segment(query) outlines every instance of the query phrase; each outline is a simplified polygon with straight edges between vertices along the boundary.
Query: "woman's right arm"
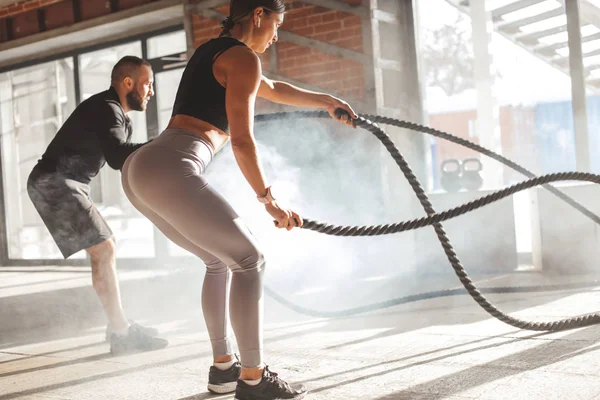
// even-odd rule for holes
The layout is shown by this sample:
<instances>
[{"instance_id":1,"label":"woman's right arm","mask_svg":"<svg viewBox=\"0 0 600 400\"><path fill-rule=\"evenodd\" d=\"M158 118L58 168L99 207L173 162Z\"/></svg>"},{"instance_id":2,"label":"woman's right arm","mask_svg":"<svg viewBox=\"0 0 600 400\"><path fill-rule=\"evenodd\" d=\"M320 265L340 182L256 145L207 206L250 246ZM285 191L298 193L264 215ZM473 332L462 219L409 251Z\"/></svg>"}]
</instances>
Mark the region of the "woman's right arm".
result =
<instances>
[{"instance_id":1,"label":"woman's right arm","mask_svg":"<svg viewBox=\"0 0 600 400\"><path fill-rule=\"evenodd\" d=\"M265 196L269 186L261 165L253 132L254 122L255 101L262 75L260 60L251 50L241 46L236 46L225 53L218 60L225 71L226 101L226 110L230 128L232 149L236 160L244 176L258 197ZM301 218L293 211L280 207L275 200L265 205L267 211L276 221L278 227L289 229L302 224Z\"/></svg>"}]
</instances>

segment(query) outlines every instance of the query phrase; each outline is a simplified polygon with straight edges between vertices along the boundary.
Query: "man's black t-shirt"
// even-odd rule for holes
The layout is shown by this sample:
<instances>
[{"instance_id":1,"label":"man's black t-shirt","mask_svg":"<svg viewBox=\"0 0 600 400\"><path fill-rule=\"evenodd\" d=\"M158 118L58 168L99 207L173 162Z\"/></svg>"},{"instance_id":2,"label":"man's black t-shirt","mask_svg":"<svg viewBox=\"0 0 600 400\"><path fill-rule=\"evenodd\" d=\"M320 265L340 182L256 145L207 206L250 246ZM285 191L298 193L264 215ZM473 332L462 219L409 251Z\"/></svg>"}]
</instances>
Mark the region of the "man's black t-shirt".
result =
<instances>
[{"instance_id":1,"label":"man's black t-shirt","mask_svg":"<svg viewBox=\"0 0 600 400\"><path fill-rule=\"evenodd\" d=\"M84 183L89 183L106 163L113 169L120 170L128 156L135 150L143 145L143 143L130 143L132 132L132 123L121 106L116 89L112 88L92 96L81 103L70 116L57 133L38 163L38 167L47 172L57 172Z\"/></svg>"}]
</instances>

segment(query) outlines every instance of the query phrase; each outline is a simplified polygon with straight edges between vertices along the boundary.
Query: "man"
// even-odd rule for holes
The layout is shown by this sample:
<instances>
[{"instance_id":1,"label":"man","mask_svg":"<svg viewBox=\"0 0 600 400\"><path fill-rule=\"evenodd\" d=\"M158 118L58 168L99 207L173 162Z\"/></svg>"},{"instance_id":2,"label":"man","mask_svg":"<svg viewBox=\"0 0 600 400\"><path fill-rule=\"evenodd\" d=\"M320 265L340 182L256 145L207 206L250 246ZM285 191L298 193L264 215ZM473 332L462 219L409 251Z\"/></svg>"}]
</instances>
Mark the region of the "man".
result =
<instances>
[{"instance_id":1,"label":"man","mask_svg":"<svg viewBox=\"0 0 600 400\"><path fill-rule=\"evenodd\" d=\"M166 340L157 338L155 329L143 327L126 318L122 307L116 271L115 250L115 241L112 231L89 197L91 180L107 162L112 169L120 170L127 157L144 144L131 143L132 125L127 113L132 110L144 111L153 93L153 73L149 63L137 57L127 55L117 62L112 71L110 88L83 101L70 116L58 132L29 176L27 187L29 196L65 259L84 248L90 254L93 286L108 318L107 337L110 341L111 353L117 354L135 350L152 350L162 348L169 344Z\"/></svg>"}]
</instances>

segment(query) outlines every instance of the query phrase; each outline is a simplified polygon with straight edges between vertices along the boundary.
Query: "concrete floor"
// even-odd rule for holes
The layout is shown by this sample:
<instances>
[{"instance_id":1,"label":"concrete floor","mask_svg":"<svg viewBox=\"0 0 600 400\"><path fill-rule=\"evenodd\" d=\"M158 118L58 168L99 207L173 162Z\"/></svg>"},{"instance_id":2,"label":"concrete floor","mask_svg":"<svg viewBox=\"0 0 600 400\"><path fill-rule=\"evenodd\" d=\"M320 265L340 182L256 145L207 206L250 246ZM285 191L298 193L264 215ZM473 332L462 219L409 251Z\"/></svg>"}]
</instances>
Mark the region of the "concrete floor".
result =
<instances>
[{"instance_id":1,"label":"concrete floor","mask_svg":"<svg viewBox=\"0 0 600 400\"><path fill-rule=\"evenodd\" d=\"M271 299L266 299L265 355L267 363L289 381L304 382L310 388L310 400L333 399L600 399L600 326L550 334L522 331L491 318L468 296L455 296L412 303L352 317L333 319L315 319L291 312ZM73 268L35 268L1 268L0 273L0 399L230 399L234 396L210 396L206 390L207 373L211 360L210 349L199 306L200 272L187 270L169 271L133 271L121 273L123 300L129 315L140 322L157 326L171 344L164 350L117 357L110 356L104 337L105 321L91 287L88 269ZM528 320L550 320L598 311L600 293L594 287L572 291L489 295L490 299L501 309ZM363 290L332 290L325 294L288 293L289 299L309 307L334 310L422 291L457 287L457 278L447 277L420 282L419 291L412 287L403 292L397 288L408 286L400 281L373 282L371 288L361 283ZM477 278L485 286L564 283L565 277L552 278L530 273ZM596 277L576 276L571 281L588 281Z\"/></svg>"}]
</instances>

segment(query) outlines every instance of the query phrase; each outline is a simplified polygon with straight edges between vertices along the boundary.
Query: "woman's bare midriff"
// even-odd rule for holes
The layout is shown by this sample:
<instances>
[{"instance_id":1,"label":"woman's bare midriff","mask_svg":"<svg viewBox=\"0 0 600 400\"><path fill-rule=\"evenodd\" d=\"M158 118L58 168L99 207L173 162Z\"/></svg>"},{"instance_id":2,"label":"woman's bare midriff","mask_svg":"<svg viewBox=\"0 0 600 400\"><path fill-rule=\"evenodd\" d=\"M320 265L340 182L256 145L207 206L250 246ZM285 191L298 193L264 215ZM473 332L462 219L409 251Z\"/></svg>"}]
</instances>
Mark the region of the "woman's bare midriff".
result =
<instances>
[{"instance_id":1,"label":"woman's bare midriff","mask_svg":"<svg viewBox=\"0 0 600 400\"><path fill-rule=\"evenodd\" d=\"M205 121L183 114L178 114L171 118L167 127L168 128L184 129L193 132L206 139L207 139L212 146L215 154L229 141L230 137L228 134Z\"/></svg>"}]
</instances>

